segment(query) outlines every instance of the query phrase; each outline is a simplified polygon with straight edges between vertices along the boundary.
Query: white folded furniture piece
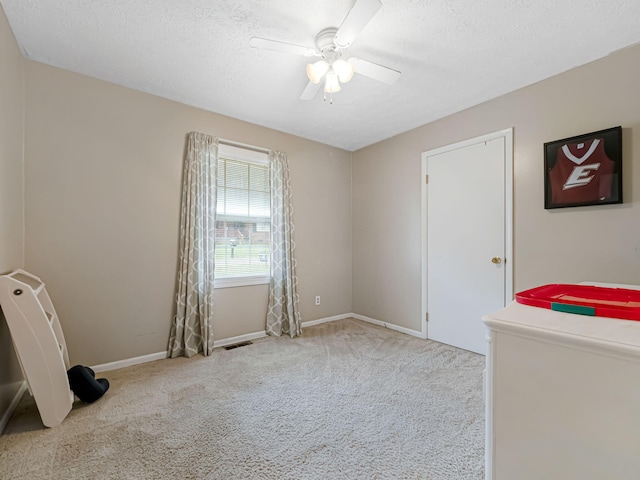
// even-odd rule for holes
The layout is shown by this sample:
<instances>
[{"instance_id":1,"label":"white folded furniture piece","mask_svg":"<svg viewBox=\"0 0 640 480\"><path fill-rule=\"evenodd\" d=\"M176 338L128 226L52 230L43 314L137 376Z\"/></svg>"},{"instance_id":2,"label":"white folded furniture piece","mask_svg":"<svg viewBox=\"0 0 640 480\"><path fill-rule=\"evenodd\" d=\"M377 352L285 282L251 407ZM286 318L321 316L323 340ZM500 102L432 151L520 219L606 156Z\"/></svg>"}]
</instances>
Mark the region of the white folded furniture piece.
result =
<instances>
[{"instance_id":1,"label":"white folded furniture piece","mask_svg":"<svg viewBox=\"0 0 640 480\"><path fill-rule=\"evenodd\" d=\"M74 400L74 394L70 389L67 373L69 362L66 344L59 320L44 284L39 278L22 270L16 270L9 274L0 276L0 303L10 331L19 362L30 392L34 397L44 425L48 427L53 427L60 424L70 411Z\"/></svg>"}]
</instances>

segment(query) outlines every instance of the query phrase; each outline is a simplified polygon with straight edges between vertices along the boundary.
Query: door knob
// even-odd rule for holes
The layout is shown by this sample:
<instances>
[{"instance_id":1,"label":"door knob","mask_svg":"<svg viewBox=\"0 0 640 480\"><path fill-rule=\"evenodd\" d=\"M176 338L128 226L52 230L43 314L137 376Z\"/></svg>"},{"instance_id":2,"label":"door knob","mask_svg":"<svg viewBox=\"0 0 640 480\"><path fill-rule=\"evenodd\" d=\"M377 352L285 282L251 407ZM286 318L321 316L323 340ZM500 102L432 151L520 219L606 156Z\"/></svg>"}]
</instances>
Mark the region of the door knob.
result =
<instances>
[{"instance_id":1,"label":"door knob","mask_svg":"<svg viewBox=\"0 0 640 480\"><path fill-rule=\"evenodd\" d=\"M495 264L500 264L502 261L503 260L499 257L493 257L491 260L492 263Z\"/></svg>"}]
</instances>

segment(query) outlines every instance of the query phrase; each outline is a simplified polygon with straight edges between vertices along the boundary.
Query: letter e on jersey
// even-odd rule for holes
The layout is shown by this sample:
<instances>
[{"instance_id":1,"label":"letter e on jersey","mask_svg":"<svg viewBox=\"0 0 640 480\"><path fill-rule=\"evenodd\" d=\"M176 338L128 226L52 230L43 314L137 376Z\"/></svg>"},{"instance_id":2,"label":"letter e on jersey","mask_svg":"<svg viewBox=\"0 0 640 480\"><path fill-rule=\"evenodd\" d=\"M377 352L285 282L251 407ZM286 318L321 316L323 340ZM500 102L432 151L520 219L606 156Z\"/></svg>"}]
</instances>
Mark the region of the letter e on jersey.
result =
<instances>
[{"instance_id":1,"label":"letter e on jersey","mask_svg":"<svg viewBox=\"0 0 640 480\"><path fill-rule=\"evenodd\" d=\"M569 189L586 185L591 182L595 175L591 172L597 171L600 166L600 163L593 163L595 164L583 165L579 165L574 167L563 186L563 190Z\"/></svg>"}]
</instances>

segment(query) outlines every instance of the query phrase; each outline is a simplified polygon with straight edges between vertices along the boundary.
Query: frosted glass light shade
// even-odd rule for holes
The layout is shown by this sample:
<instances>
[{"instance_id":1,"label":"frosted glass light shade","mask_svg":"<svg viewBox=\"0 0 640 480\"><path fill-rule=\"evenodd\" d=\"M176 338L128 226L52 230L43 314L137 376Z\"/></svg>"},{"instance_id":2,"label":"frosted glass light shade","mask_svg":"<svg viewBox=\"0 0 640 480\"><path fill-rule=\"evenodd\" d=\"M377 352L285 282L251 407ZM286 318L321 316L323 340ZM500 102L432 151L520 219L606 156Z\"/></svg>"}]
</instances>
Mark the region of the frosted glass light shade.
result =
<instances>
[{"instance_id":1,"label":"frosted glass light shade","mask_svg":"<svg viewBox=\"0 0 640 480\"><path fill-rule=\"evenodd\" d=\"M324 92L329 93L333 93L337 92L341 90L340 83L339 84L338 76L333 69L330 69L326 75L325 81Z\"/></svg>"},{"instance_id":2,"label":"frosted glass light shade","mask_svg":"<svg viewBox=\"0 0 640 480\"><path fill-rule=\"evenodd\" d=\"M337 59L331 66L337 75L340 82L345 83L351 80L354 74L355 70L353 65L342 59Z\"/></svg>"},{"instance_id":3,"label":"frosted glass light shade","mask_svg":"<svg viewBox=\"0 0 640 480\"><path fill-rule=\"evenodd\" d=\"M322 78L328 71L330 66L327 62L323 60L319 60L313 64L308 64L306 68L306 72L309 79L312 83L317 84L322 80Z\"/></svg>"}]
</instances>

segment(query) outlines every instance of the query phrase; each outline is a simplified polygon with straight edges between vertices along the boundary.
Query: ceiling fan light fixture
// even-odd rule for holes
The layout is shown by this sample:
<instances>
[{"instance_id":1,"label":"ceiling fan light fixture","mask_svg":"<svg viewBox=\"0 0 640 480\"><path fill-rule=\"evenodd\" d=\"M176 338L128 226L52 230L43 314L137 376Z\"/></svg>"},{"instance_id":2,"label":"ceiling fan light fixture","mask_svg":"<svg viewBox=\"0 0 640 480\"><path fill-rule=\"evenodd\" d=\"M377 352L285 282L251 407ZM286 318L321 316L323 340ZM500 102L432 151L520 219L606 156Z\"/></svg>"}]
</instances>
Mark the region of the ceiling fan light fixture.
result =
<instances>
[{"instance_id":1,"label":"ceiling fan light fixture","mask_svg":"<svg viewBox=\"0 0 640 480\"><path fill-rule=\"evenodd\" d=\"M317 84L321 81L323 77L327 72L331 66L324 60L320 60L312 64L308 64L306 68L306 72L309 79L312 83Z\"/></svg>"},{"instance_id":2,"label":"ceiling fan light fixture","mask_svg":"<svg viewBox=\"0 0 640 480\"><path fill-rule=\"evenodd\" d=\"M325 79L324 93L333 93L340 92L341 88L338 76L331 68L327 73Z\"/></svg>"},{"instance_id":3,"label":"ceiling fan light fixture","mask_svg":"<svg viewBox=\"0 0 640 480\"><path fill-rule=\"evenodd\" d=\"M342 59L337 59L331 66L337 75L341 83L346 83L351 80L354 74L355 70L353 65Z\"/></svg>"}]
</instances>

